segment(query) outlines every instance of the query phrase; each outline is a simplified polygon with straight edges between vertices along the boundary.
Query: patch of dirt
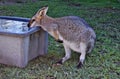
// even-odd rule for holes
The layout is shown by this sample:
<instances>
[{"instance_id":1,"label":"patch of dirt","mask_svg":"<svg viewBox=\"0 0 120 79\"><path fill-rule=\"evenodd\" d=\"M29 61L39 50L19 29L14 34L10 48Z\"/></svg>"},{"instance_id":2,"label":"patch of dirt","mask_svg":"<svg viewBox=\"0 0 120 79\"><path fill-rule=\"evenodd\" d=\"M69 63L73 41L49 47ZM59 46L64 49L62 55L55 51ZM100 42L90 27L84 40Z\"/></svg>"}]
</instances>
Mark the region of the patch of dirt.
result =
<instances>
[{"instance_id":1,"label":"patch of dirt","mask_svg":"<svg viewBox=\"0 0 120 79\"><path fill-rule=\"evenodd\" d=\"M18 3L10 2L0 2L0 5L13 5Z\"/></svg>"},{"instance_id":2,"label":"patch of dirt","mask_svg":"<svg viewBox=\"0 0 120 79\"><path fill-rule=\"evenodd\" d=\"M118 66L120 66L120 61L116 61L118 62L113 62Z\"/></svg>"},{"instance_id":3,"label":"patch of dirt","mask_svg":"<svg viewBox=\"0 0 120 79\"><path fill-rule=\"evenodd\" d=\"M11 5L24 3L31 2L36 2L38 0L0 0L0 5Z\"/></svg>"},{"instance_id":4,"label":"patch of dirt","mask_svg":"<svg viewBox=\"0 0 120 79\"><path fill-rule=\"evenodd\" d=\"M45 79L58 79L56 77L49 75L48 76L47 75Z\"/></svg>"},{"instance_id":5,"label":"patch of dirt","mask_svg":"<svg viewBox=\"0 0 120 79\"><path fill-rule=\"evenodd\" d=\"M82 5L79 3L70 3L67 5L75 7L80 7Z\"/></svg>"},{"instance_id":6,"label":"patch of dirt","mask_svg":"<svg viewBox=\"0 0 120 79\"><path fill-rule=\"evenodd\" d=\"M105 77L101 76L97 77L97 78L93 76L89 76L90 79L103 79Z\"/></svg>"},{"instance_id":7,"label":"patch of dirt","mask_svg":"<svg viewBox=\"0 0 120 79\"><path fill-rule=\"evenodd\" d=\"M120 9L112 7L106 7L104 8L90 8L87 10L91 11L95 11L101 13L106 13L113 12L111 13L116 12L120 12Z\"/></svg>"}]
</instances>

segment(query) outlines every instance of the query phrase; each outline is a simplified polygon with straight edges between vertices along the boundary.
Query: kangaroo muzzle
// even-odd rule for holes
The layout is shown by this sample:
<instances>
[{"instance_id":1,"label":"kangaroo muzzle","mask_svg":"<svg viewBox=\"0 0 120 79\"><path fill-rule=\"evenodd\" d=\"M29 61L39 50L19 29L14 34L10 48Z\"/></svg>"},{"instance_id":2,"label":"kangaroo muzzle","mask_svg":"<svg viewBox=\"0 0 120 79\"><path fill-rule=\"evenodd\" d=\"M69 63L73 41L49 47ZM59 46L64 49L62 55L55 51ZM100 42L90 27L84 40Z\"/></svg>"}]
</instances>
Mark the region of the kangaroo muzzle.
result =
<instances>
[{"instance_id":1,"label":"kangaroo muzzle","mask_svg":"<svg viewBox=\"0 0 120 79\"><path fill-rule=\"evenodd\" d=\"M30 23L29 24L28 22L27 27L30 27Z\"/></svg>"}]
</instances>

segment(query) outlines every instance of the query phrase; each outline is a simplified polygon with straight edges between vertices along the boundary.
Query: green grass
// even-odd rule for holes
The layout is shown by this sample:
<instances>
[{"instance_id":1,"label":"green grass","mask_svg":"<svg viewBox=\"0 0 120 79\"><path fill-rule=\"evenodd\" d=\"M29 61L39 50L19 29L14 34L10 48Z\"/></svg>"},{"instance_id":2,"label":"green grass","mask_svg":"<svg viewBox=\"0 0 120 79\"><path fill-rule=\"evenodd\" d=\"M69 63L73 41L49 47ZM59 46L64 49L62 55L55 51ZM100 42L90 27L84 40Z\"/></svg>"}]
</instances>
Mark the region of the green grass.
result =
<instances>
[{"instance_id":1,"label":"green grass","mask_svg":"<svg viewBox=\"0 0 120 79\"><path fill-rule=\"evenodd\" d=\"M56 78L59 79L120 79L120 1L118 0L73 0L75 1L67 0L41 0L41 1L34 3L29 3L10 5L4 5L0 6L0 15L18 16L25 17L32 17L37 10L41 7L48 4L49 8L48 15L54 17L60 17L70 15L74 15L79 16L85 19L91 26L95 31L97 36L96 44L94 49L89 56L88 55L85 61L84 67L80 69L75 68L78 62L79 56L80 55L76 53L72 53L72 58L59 67L53 67L52 64L53 64L58 60L64 56L64 49L62 45L56 42L55 42L53 38L49 36L49 43L48 54L45 56L39 57L29 62L28 66L27 67L22 69L20 68L9 66L4 65L0 64L0 79L44 79L51 76Z\"/></svg>"}]
</instances>

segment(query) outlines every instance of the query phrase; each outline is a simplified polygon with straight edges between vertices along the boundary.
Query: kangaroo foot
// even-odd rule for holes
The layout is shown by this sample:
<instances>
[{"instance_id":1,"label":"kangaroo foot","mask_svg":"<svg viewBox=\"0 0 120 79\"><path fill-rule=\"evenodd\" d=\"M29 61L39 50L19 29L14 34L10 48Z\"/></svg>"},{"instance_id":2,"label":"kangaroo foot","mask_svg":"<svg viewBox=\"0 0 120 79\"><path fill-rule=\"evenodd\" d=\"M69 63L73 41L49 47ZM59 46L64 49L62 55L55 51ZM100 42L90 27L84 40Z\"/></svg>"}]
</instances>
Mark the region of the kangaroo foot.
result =
<instances>
[{"instance_id":1,"label":"kangaroo foot","mask_svg":"<svg viewBox=\"0 0 120 79\"><path fill-rule=\"evenodd\" d=\"M80 61L77 66L77 67L79 70L82 66L83 68L83 65Z\"/></svg>"},{"instance_id":2,"label":"kangaroo foot","mask_svg":"<svg viewBox=\"0 0 120 79\"><path fill-rule=\"evenodd\" d=\"M53 63L53 67L62 66L62 59L60 60L54 64Z\"/></svg>"},{"instance_id":3,"label":"kangaroo foot","mask_svg":"<svg viewBox=\"0 0 120 79\"><path fill-rule=\"evenodd\" d=\"M64 64L62 62L62 59L61 59L57 62L56 63L56 64L60 65Z\"/></svg>"}]
</instances>

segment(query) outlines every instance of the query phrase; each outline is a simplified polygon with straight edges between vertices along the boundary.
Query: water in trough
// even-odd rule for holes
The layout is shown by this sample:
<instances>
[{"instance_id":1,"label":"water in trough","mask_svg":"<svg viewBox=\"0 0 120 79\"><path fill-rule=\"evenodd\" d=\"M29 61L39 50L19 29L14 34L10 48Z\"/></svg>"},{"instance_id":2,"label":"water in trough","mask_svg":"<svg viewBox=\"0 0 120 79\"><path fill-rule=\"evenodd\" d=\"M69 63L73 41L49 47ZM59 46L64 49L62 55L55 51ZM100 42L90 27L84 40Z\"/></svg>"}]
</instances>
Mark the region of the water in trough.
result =
<instances>
[{"instance_id":1,"label":"water in trough","mask_svg":"<svg viewBox=\"0 0 120 79\"><path fill-rule=\"evenodd\" d=\"M0 31L5 32L19 33L23 33L27 31L28 31L27 23L29 22L25 22L12 20L0 19Z\"/></svg>"}]
</instances>

